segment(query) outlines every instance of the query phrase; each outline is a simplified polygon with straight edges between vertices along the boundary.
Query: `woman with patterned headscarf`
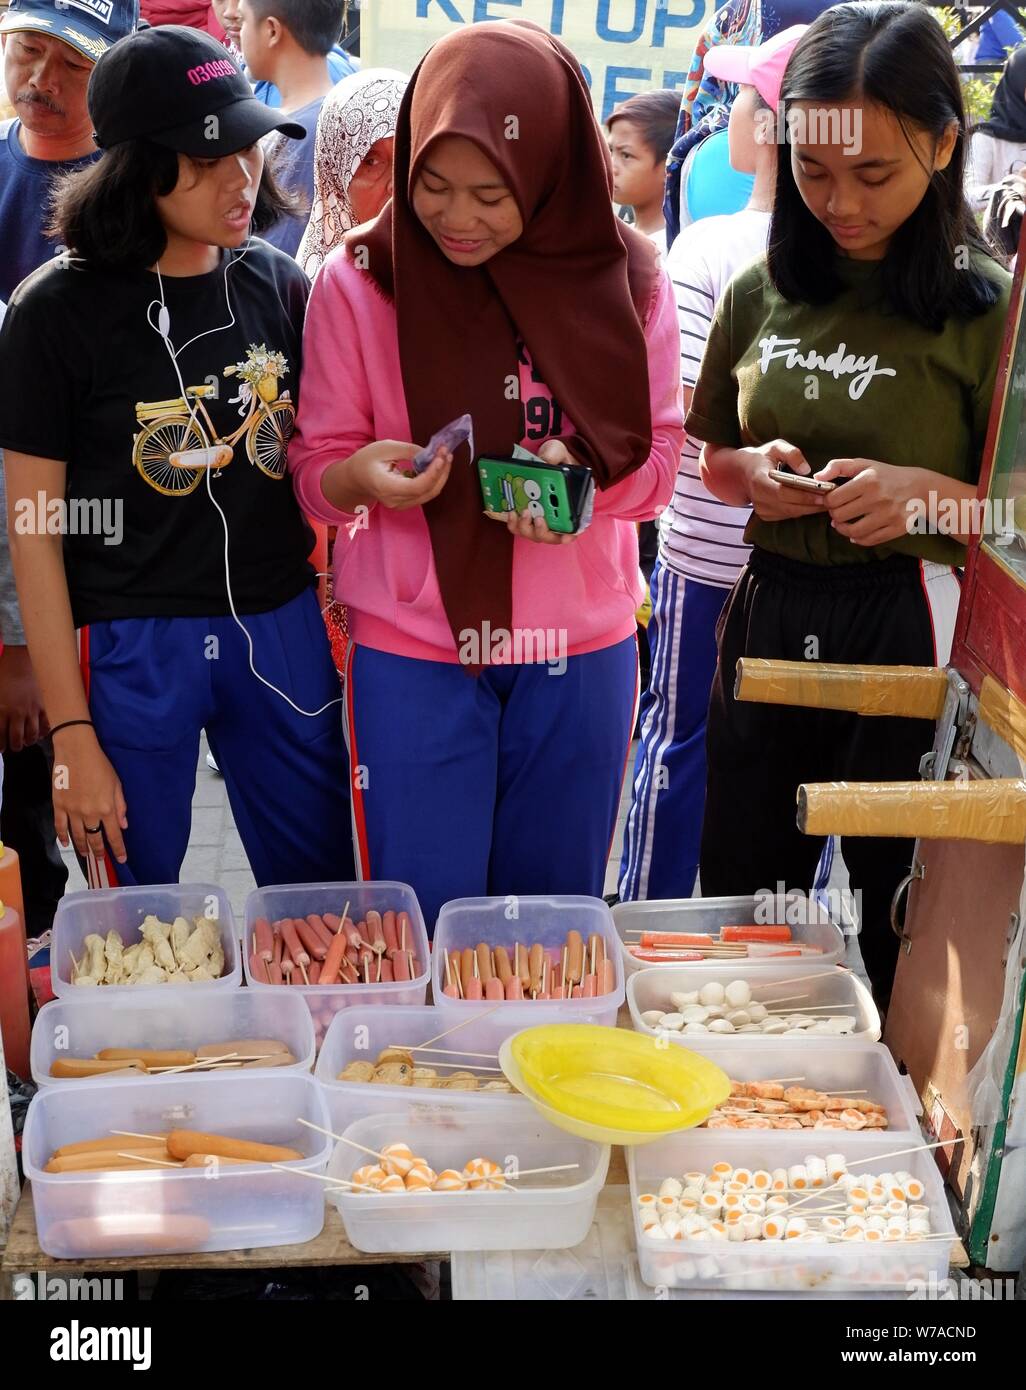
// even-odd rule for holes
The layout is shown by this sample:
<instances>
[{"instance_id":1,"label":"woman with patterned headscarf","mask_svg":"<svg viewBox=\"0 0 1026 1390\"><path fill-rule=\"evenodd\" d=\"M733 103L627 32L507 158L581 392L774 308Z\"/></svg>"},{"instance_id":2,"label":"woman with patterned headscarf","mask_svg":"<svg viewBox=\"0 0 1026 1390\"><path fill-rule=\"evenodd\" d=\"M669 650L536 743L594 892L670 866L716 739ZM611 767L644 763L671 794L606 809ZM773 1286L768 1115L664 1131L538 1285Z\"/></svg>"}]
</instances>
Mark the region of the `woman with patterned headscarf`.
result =
<instances>
[{"instance_id":1,"label":"woman with patterned headscarf","mask_svg":"<svg viewBox=\"0 0 1026 1390\"><path fill-rule=\"evenodd\" d=\"M375 218L391 195L392 147L400 103L409 78L389 68L366 69L340 81L325 99L321 110L315 152L315 190L311 217L296 258L311 279L346 232L358 224Z\"/></svg>"}]
</instances>

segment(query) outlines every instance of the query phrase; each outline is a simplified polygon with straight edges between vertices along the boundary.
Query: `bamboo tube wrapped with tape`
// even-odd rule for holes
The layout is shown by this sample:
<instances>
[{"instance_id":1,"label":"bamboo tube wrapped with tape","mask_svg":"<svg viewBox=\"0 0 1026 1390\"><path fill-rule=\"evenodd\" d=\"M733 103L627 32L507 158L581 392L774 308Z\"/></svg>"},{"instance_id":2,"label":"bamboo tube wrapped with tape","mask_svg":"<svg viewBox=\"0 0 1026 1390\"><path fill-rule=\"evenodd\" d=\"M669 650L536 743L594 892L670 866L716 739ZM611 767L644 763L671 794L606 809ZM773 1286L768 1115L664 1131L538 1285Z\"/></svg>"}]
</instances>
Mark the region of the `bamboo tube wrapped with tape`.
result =
<instances>
[{"instance_id":1,"label":"bamboo tube wrapped with tape","mask_svg":"<svg viewBox=\"0 0 1026 1390\"><path fill-rule=\"evenodd\" d=\"M797 826L805 834L919 838L931 840L961 839L990 843L1026 844L1026 781L1019 779L998 779L967 782L822 783L799 786Z\"/></svg>"},{"instance_id":2,"label":"bamboo tube wrapped with tape","mask_svg":"<svg viewBox=\"0 0 1026 1390\"><path fill-rule=\"evenodd\" d=\"M745 657L738 661L734 693L737 700L849 711L869 716L897 716L935 720L941 716L948 687L947 672L942 668L907 666L860 666L824 663L780 661Z\"/></svg>"}]
</instances>

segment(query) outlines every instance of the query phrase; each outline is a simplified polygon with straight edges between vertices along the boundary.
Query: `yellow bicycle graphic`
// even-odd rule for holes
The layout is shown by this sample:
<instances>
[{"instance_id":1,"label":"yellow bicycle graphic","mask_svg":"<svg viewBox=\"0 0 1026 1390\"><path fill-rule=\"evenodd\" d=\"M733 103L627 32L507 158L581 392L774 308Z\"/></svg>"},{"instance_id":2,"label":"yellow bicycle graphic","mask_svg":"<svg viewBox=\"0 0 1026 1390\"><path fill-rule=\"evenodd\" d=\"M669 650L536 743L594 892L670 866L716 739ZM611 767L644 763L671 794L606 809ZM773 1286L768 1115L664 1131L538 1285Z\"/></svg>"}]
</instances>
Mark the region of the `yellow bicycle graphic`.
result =
<instances>
[{"instance_id":1,"label":"yellow bicycle graphic","mask_svg":"<svg viewBox=\"0 0 1026 1390\"><path fill-rule=\"evenodd\" d=\"M224 368L225 377L239 375L245 383L240 397L246 407L245 393L248 387L248 410L237 431L219 438L203 400L216 395L216 385L209 384L186 387L186 396L159 402L139 402L136 406L137 421L144 428L134 436L133 463L147 483L166 496L186 496L197 487L204 471L212 468L216 474L233 460L235 444L245 435L247 454L251 462L272 478L281 479L285 474L288 441L293 431L297 411L287 392L279 397L278 378L288 370L283 358L261 347L249 349L246 362Z\"/></svg>"}]
</instances>

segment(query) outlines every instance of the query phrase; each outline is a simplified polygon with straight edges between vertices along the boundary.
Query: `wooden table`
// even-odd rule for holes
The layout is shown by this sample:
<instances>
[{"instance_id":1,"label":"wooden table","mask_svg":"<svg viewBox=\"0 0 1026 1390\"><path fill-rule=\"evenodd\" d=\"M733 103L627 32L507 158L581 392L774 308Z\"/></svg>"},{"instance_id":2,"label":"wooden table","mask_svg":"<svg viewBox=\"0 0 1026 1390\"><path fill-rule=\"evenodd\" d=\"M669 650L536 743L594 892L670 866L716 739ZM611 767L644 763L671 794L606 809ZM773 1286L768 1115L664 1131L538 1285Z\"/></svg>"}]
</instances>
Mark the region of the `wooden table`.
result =
<instances>
[{"instance_id":1,"label":"wooden table","mask_svg":"<svg viewBox=\"0 0 1026 1390\"><path fill-rule=\"evenodd\" d=\"M430 1260L449 1260L448 1252L424 1253L368 1253L357 1250L348 1240L338 1210L326 1204L324 1229L313 1241L281 1247L264 1247L207 1253L89 1260L87 1264L51 1257L42 1251L38 1242L30 1182L25 1184L16 1210L10 1236L0 1263L0 1301L12 1299L12 1279L22 1274L51 1273L75 1277L87 1269L102 1278L143 1271L186 1270L223 1270L236 1272L255 1269L333 1267L414 1263ZM607 1184L621 1186L627 1183L625 1155L622 1148L612 1149Z\"/></svg>"}]
</instances>

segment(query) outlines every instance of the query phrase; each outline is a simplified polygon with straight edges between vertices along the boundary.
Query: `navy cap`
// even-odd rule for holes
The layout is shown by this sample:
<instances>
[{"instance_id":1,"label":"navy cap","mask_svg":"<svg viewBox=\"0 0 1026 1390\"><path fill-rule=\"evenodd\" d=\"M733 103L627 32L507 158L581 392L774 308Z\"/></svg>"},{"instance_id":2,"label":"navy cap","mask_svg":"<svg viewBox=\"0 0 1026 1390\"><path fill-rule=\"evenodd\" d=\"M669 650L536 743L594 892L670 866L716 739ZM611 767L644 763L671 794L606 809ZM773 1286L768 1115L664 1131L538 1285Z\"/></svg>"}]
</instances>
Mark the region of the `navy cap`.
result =
<instances>
[{"instance_id":1,"label":"navy cap","mask_svg":"<svg viewBox=\"0 0 1026 1390\"><path fill-rule=\"evenodd\" d=\"M228 50L211 36L186 26L162 25L139 31L112 48L96 65L89 82L87 100L98 146L105 150L131 139L146 139L194 158L218 158L248 147L273 130L301 139L307 134L303 126L282 118L280 111L268 107L254 96L251 85Z\"/></svg>"},{"instance_id":2,"label":"navy cap","mask_svg":"<svg viewBox=\"0 0 1026 1390\"><path fill-rule=\"evenodd\" d=\"M65 42L95 64L117 41L134 31L139 20L139 0L11 0L10 7L0 19L0 34L29 31L51 36Z\"/></svg>"}]
</instances>

